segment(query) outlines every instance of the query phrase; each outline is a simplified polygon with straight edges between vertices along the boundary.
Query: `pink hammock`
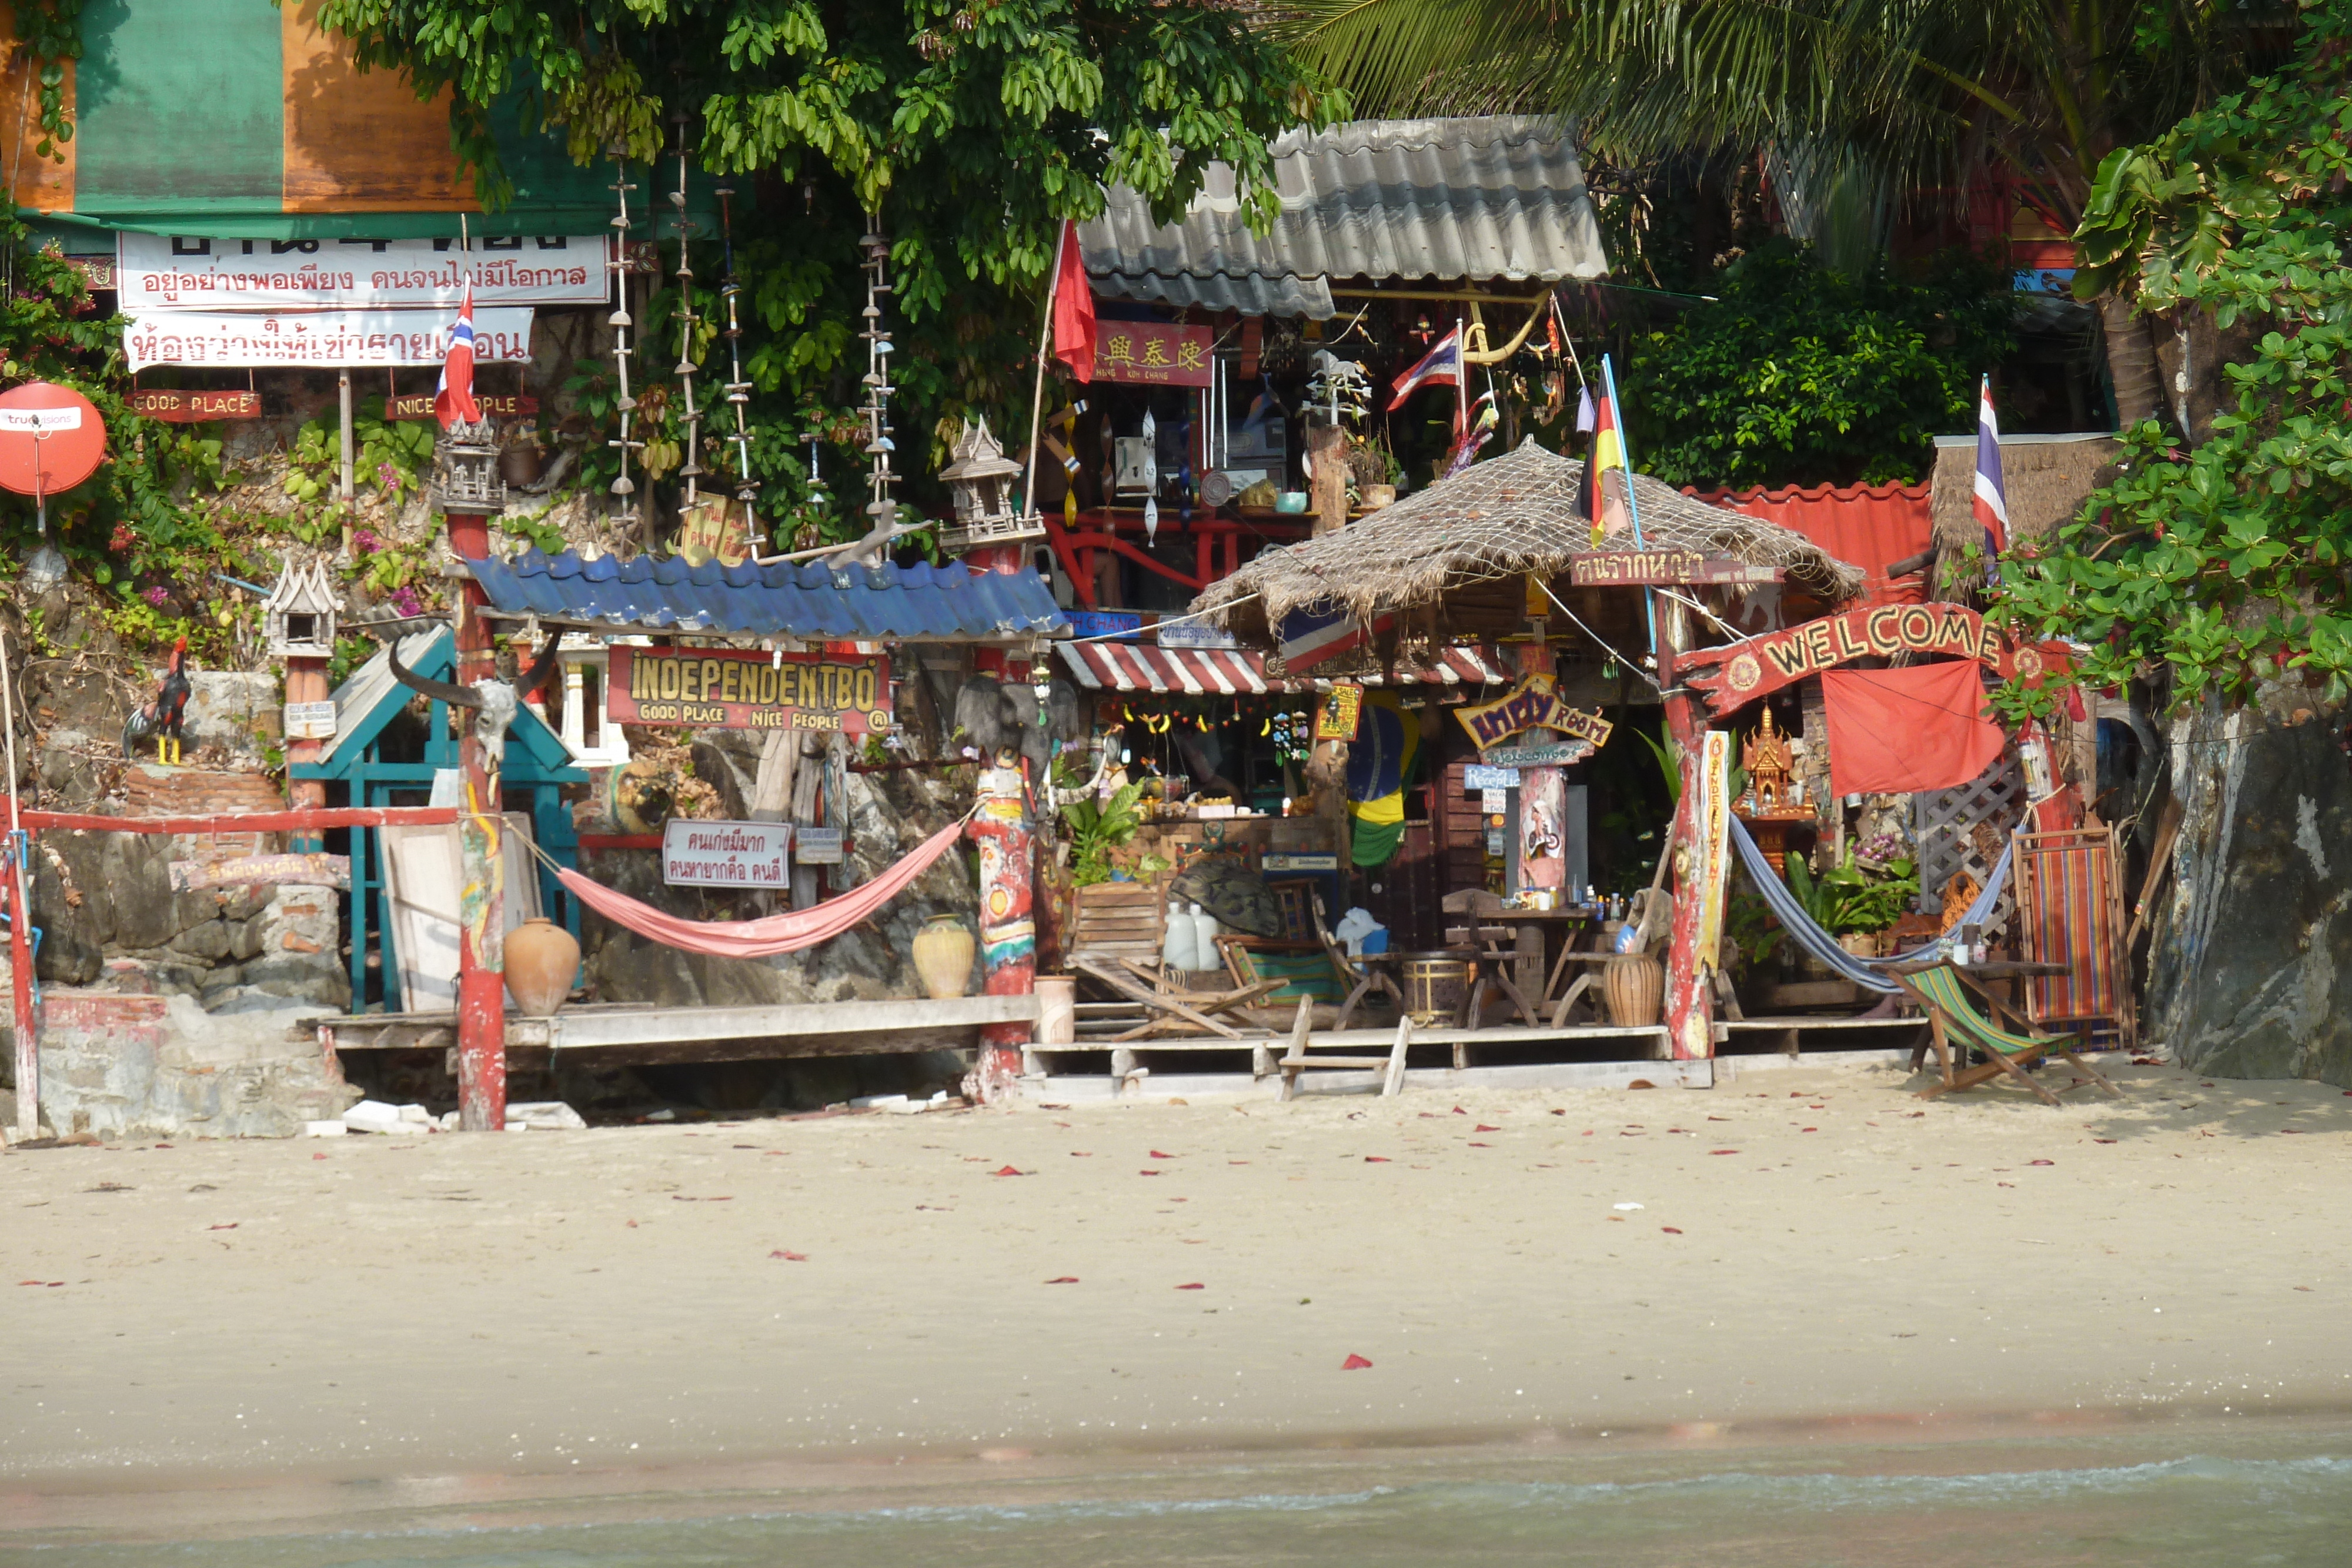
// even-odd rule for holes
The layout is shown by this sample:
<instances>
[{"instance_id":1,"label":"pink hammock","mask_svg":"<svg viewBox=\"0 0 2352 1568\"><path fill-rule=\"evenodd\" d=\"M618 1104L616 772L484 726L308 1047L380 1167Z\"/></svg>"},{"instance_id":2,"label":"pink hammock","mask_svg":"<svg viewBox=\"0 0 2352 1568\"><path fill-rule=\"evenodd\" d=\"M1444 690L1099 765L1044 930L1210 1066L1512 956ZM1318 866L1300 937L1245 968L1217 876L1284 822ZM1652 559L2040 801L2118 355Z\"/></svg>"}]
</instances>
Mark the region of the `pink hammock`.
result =
<instances>
[{"instance_id":1,"label":"pink hammock","mask_svg":"<svg viewBox=\"0 0 2352 1568\"><path fill-rule=\"evenodd\" d=\"M558 867L554 872L562 887L606 919L651 940L683 950L719 956L751 958L800 950L840 936L873 914L928 869L962 832L961 822L944 828L877 879L813 907L747 921L699 922L676 916L592 881L574 870Z\"/></svg>"}]
</instances>

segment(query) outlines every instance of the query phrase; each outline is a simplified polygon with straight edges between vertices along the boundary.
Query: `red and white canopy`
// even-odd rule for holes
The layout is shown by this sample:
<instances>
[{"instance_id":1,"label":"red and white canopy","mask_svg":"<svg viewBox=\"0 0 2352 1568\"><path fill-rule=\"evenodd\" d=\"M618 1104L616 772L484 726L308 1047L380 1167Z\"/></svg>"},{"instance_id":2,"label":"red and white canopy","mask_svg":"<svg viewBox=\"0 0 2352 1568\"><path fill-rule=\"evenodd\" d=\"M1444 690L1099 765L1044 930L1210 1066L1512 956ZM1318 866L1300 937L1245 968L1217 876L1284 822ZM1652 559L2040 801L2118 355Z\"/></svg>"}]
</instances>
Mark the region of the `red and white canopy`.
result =
<instances>
[{"instance_id":1,"label":"red and white canopy","mask_svg":"<svg viewBox=\"0 0 2352 1568\"><path fill-rule=\"evenodd\" d=\"M1087 689L1209 695L1328 691L1333 683L1328 677L1272 678L1265 674L1264 656L1252 651L1163 648L1107 641L1057 643L1063 662L1080 685ZM1428 667L1395 671L1396 682L1447 685L1506 685L1511 680L1507 664L1492 648L1449 647ZM1385 685L1384 674L1361 676L1362 685Z\"/></svg>"}]
</instances>

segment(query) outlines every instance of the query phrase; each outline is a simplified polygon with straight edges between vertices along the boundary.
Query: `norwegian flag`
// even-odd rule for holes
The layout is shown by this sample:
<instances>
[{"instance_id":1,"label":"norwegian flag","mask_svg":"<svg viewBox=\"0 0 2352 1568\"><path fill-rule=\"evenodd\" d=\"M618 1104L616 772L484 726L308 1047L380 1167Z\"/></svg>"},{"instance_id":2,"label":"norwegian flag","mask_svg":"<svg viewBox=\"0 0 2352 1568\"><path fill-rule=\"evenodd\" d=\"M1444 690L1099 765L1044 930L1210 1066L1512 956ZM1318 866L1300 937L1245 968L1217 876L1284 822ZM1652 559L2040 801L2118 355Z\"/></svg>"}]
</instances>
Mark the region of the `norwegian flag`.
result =
<instances>
[{"instance_id":1,"label":"norwegian flag","mask_svg":"<svg viewBox=\"0 0 2352 1568\"><path fill-rule=\"evenodd\" d=\"M2004 549L2008 520L1997 419L1987 376L1981 382L1976 462L1972 491L1972 513L1986 530L1986 548L1989 559Z\"/></svg>"},{"instance_id":2,"label":"norwegian flag","mask_svg":"<svg viewBox=\"0 0 2352 1568\"><path fill-rule=\"evenodd\" d=\"M466 285L458 318L452 327L434 405L435 415L445 430L460 422L478 422L482 415L473 394L474 345L471 286Z\"/></svg>"}]
</instances>

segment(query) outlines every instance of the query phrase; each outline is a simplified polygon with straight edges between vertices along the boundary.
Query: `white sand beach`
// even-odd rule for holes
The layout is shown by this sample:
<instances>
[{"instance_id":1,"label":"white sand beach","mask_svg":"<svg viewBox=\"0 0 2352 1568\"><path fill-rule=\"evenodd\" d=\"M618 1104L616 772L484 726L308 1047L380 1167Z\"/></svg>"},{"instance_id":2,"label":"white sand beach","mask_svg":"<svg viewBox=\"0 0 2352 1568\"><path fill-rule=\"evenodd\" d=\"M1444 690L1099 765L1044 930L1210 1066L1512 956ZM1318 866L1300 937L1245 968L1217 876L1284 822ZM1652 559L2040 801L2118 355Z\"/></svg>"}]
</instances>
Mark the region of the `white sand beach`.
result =
<instances>
[{"instance_id":1,"label":"white sand beach","mask_svg":"<svg viewBox=\"0 0 2352 1568\"><path fill-rule=\"evenodd\" d=\"M2 1155L0 1528L58 1527L129 1490L205 1492L258 1478L628 1477L695 1463L1015 1461L1113 1451L1654 1435L1726 1441L1796 1424L1928 1431L1989 1416L2063 1423L2132 1413L2321 1410L2352 1400L2352 1354L2342 1336L2352 1241L2337 1207L2352 1167L2352 1098L2324 1084L2204 1081L2166 1067L2116 1067L2126 1101L2074 1094L2055 1112L2006 1088L1921 1103L1894 1068L1856 1063L1750 1072L1713 1091L1576 1092L1106 1105L530 1133L30 1150Z\"/></svg>"}]
</instances>

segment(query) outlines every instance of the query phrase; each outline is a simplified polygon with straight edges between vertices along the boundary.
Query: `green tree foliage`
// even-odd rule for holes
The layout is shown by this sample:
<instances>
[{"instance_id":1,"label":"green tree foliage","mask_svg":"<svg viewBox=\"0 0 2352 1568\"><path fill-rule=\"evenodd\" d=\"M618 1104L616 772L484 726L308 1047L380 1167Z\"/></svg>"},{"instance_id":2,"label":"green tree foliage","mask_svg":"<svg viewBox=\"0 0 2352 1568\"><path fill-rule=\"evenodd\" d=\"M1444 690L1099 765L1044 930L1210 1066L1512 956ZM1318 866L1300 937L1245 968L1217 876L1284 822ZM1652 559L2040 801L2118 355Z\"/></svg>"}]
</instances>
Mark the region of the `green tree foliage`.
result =
<instances>
[{"instance_id":1,"label":"green tree foliage","mask_svg":"<svg viewBox=\"0 0 2352 1568\"><path fill-rule=\"evenodd\" d=\"M1827 270L1802 248L1777 241L1739 258L1719 275L1714 301L1695 306L1675 323L1637 340L1621 385L1639 465L1670 483L1730 486L1916 482L1932 460L1932 436L1969 423L1978 375L2009 351L2013 305L2001 278L1980 266L1948 257L1918 280L1881 268L1857 278Z\"/></svg>"},{"instance_id":2,"label":"green tree foliage","mask_svg":"<svg viewBox=\"0 0 2352 1568\"><path fill-rule=\"evenodd\" d=\"M973 410L1024 426L1041 293L1063 219L1098 213L1106 181L1134 185L1165 218L1182 211L1215 160L1235 168L1248 212L1271 217L1269 137L1295 123L1328 121L1339 105L1237 9L1197 0L888 0L833 7L789 0L323 0L320 22L352 37L363 63L406 72L421 95L451 89L454 141L494 193L501 185L487 106L517 97L586 164L622 150L640 160L676 145L681 124L695 163L738 185L738 267L745 280L747 371L759 390L757 456L772 514L808 501L803 442L833 444L833 474L858 465L855 337L864 299L857 242L872 212L890 238L898 426L945 440L954 420ZM676 347L667 290L643 321L651 371ZM696 260L706 319L718 314L716 246ZM730 473L732 460L714 445L703 465ZM654 420L648 442L683 434ZM590 378L585 402L611 400Z\"/></svg>"},{"instance_id":3,"label":"green tree foliage","mask_svg":"<svg viewBox=\"0 0 2352 1568\"><path fill-rule=\"evenodd\" d=\"M2305 42L2293 67L2186 120L2151 144L2117 151L2103 166L2080 238L2097 287L2114 279L2148 313L2210 310L2220 327L2248 326L2256 335L2250 358L2227 367L2225 404L2205 443L2185 451L2150 422L2132 432L2122 472L2041 555L2005 565L2004 608L2024 624L2092 645L2083 682L2096 688L2168 674L2176 703L2210 695L2241 701L2261 683L2294 671L2332 702L2352 694L2352 617L2346 606L2347 550L2352 548L2352 277L2345 271L2342 237L2352 216L2351 5L2337 1L2305 13Z\"/></svg>"}]
</instances>

